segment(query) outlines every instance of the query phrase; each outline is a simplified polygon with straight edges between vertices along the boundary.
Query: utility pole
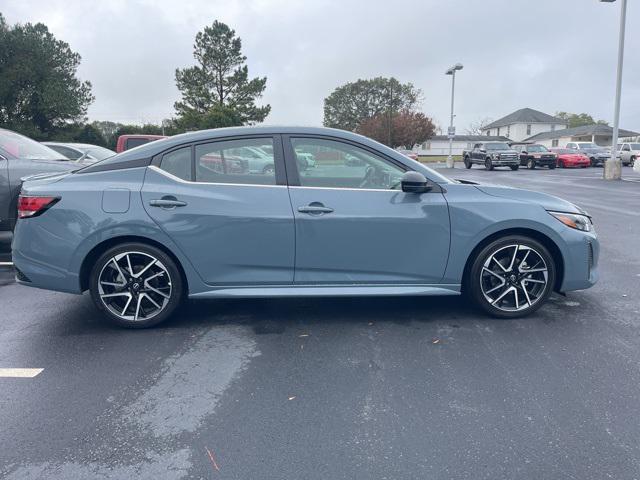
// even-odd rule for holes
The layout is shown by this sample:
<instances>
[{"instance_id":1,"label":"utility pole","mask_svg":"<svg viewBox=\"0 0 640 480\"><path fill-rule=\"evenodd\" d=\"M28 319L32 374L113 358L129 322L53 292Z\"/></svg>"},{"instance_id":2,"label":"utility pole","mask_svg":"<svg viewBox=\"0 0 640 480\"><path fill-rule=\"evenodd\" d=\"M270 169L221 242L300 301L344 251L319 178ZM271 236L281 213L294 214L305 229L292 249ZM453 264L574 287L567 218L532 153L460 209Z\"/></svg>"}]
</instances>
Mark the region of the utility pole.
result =
<instances>
[{"instance_id":1,"label":"utility pole","mask_svg":"<svg viewBox=\"0 0 640 480\"><path fill-rule=\"evenodd\" d=\"M448 130L449 144L449 153L446 164L448 168L454 168L455 165L453 159L452 152L452 148L453 140L455 136L455 128L453 124L454 120L454 104L455 82L455 75L456 71L463 69L463 64L457 63L446 71L445 74L452 76L451 101L451 106L450 125Z\"/></svg>"},{"instance_id":2,"label":"utility pole","mask_svg":"<svg viewBox=\"0 0 640 480\"><path fill-rule=\"evenodd\" d=\"M621 180L621 162L617 156L617 148L619 129L619 123L621 96L621 88L623 65L626 16L627 0L621 0L621 5L620 22L618 43L616 87L612 138L611 155L609 159L605 161L603 172L603 178L606 180ZM602 2L611 3L615 2L615 0L601 0Z\"/></svg>"}]
</instances>

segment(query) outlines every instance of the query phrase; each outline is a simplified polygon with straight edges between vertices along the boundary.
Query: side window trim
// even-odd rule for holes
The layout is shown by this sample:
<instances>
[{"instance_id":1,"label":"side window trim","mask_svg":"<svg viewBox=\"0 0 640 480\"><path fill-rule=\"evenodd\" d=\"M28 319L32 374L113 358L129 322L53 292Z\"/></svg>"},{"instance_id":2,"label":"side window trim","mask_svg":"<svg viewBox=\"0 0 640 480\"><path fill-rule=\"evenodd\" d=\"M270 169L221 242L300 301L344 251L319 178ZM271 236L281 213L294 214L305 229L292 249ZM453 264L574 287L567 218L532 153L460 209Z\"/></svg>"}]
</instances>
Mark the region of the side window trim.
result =
<instances>
[{"instance_id":1,"label":"side window trim","mask_svg":"<svg viewBox=\"0 0 640 480\"><path fill-rule=\"evenodd\" d=\"M323 135L301 134L284 134L282 138L284 153L285 164L289 186L302 186L300 180L296 158L291 139L297 138L306 139L314 139L332 141L356 147L364 150L387 161L405 171L408 171L407 166L396 160L384 154L365 145L338 137ZM328 187L311 187L314 188L330 188ZM334 187L339 189L341 187Z\"/></svg>"}]
</instances>

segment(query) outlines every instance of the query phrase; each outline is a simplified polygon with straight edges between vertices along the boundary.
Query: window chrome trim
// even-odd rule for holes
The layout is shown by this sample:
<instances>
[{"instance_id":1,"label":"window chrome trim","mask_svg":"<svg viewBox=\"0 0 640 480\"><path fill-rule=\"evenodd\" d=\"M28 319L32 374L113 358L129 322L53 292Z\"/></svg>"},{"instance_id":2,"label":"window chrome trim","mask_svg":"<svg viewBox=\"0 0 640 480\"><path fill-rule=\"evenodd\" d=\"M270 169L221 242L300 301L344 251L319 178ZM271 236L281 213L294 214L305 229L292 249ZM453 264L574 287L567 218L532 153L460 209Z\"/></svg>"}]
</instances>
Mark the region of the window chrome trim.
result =
<instances>
[{"instance_id":1,"label":"window chrome trim","mask_svg":"<svg viewBox=\"0 0 640 480\"><path fill-rule=\"evenodd\" d=\"M330 190L339 190L358 191L362 192L364 191L387 192L403 193L402 189L382 189L362 188L340 187L327 187L309 186L293 185L288 188L295 189L307 189Z\"/></svg>"},{"instance_id":2,"label":"window chrome trim","mask_svg":"<svg viewBox=\"0 0 640 480\"><path fill-rule=\"evenodd\" d=\"M256 187L279 188L287 188L287 185L279 185L275 184L271 185L265 184L255 184L233 183L200 182L196 181L185 180L174 175L160 168L155 165L151 165L147 167L147 168L164 176L174 181L181 183L192 185L205 185L228 186Z\"/></svg>"}]
</instances>

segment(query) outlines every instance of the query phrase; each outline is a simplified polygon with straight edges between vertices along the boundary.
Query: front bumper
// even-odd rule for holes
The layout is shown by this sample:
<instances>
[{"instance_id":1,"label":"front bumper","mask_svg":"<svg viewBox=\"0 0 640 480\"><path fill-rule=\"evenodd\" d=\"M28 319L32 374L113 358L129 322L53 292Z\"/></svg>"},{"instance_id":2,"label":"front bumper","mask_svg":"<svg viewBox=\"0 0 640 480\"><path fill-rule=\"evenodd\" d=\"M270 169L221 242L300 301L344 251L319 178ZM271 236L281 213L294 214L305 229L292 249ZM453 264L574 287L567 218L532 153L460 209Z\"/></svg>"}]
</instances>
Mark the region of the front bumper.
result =
<instances>
[{"instance_id":1,"label":"front bumper","mask_svg":"<svg viewBox=\"0 0 640 480\"><path fill-rule=\"evenodd\" d=\"M568 250L564 252L564 278L559 290L563 292L586 289L592 287L597 282L599 277L598 264L600 248L597 236L594 232L588 232L571 231L566 233L565 240L568 240Z\"/></svg>"}]
</instances>

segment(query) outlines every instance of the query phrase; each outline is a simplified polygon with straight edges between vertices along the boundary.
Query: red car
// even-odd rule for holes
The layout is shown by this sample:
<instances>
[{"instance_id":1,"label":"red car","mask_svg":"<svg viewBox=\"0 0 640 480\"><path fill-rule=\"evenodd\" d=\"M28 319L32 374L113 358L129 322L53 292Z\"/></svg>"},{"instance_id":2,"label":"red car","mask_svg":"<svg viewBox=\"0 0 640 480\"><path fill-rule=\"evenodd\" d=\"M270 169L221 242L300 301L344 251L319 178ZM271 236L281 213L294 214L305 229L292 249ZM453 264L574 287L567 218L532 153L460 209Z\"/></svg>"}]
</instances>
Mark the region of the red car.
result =
<instances>
[{"instance_id":1,"label":"red car","mask_svg":"<svg viewBox=\"0 0 640 480\"><path fill-rule=\"evenodd\" d=\"M404 155L413 160L418 160L418 154L412 151L413 150L408 150L400 149L402 150L398 150L398 152Z\"/></svg>"},{"instance_id":2,"label":"red car","mask_svg":"<svg viewBox=\"0 0 640 480\"><path fill-rule=\"evenodd\" d=\"M117 140L116 152L120 153L126 150L160 139L167 138L166 136L159 135L137 134L127 134L125 135L120 135Z\"/></svg>"},{"instance_id":3,"label":"red car","mask_svg":"<svg viewBox=\"0 0 640 480\"><path fill-rule=\"evenodd\" d=\"M589 167L591 163L590 159L586 155L576 152L576 150L570 149L555 148L550 150L557 154L557 166L561 168L584 168Z\"/></svg>"}]
</instances>

